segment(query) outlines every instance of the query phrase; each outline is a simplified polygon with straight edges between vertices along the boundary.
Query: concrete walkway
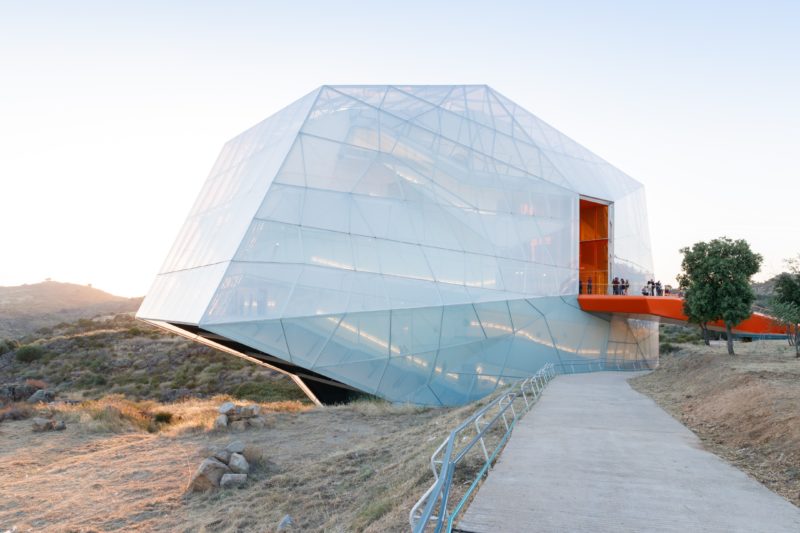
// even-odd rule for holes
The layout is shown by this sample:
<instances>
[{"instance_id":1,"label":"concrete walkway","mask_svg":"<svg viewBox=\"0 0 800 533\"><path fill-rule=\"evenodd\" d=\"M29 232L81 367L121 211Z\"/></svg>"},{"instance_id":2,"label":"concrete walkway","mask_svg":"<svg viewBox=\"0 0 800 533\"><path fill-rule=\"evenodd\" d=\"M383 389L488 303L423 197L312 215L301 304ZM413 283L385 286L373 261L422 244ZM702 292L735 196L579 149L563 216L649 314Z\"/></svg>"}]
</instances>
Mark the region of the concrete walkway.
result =
<instances>
[{"instance_id":1,"label":"concrete walkway","mask_svg":"<svg viewBox=\"0 0 800 533\"><path fill-rule=\"evenodd\" d=\"M548 386L538 404L520 422L497 463L458 524L457 530L468 532L772 532L800 533L800 510L747 475L702 448L698 438L648 398L633 390L626 381L632 373L607 372L556 377Z\"/></svg>"}]
</instances>

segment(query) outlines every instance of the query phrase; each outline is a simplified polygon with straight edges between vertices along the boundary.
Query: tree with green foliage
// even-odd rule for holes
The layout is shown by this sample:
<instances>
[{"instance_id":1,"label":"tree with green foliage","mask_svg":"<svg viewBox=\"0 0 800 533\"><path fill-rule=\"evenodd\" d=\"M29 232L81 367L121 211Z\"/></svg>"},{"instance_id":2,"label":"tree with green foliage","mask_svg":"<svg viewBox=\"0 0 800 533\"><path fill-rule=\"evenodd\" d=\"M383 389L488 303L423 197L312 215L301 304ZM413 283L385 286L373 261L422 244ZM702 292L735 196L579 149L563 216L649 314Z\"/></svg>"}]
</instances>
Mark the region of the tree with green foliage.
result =
<instances>
[{"instance_id":1,"label":"tree with green foliage","mask_svg":"<svg viewBox=\"0 0 800 533\"><path fill-rule=\"evenodd\" d=\"M707 242L700 242L680 250L683 255L682 272L678 277L680 288L685 292L684 305L684 312L691 322L699 324L707 340L707 326L709 322L720 320L724 322L727 335L727 347L729 355L734 355L732 328L750 316L755 295L750 284L751 277L759 271L763 259L761 255L753 252L745 240L732 240L724 237Z\"/></svg>"},{"instance_id":2,"label":"tree with green foliage","mask_svg":"<svg viewBox=\"0 0 800 533\"><path fill-rule=\"evenodd\" d=\"M774 301L771 310L774 317L787 327L787 334L790 345L795 345L796 357L800 359L800 306L792 302L788 302Z\"/></svg>"},{"instance_id":3,"label":"tree with green foliage","mask_svg":"<svg viewBox=\"0 0 800 533\"><path fill-rule=\"evenodd\" d=\"M789 270L779 275L775 281L775 296L772 306L772 311L775 317L787 326L787 335L790 344L795 346L797 357L800 357L800 318L800 255L796 258L785 261Z\"/></svg>"}]
</instances>

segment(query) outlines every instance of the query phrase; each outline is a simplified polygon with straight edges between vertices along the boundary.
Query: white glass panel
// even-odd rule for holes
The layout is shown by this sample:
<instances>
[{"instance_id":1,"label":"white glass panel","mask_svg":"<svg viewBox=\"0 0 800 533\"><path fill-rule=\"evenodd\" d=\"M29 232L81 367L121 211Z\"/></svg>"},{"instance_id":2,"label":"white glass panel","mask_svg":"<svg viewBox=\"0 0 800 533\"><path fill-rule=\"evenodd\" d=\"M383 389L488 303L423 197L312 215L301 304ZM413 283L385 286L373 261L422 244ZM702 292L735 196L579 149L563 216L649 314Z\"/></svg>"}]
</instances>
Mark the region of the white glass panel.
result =
<instances>
[{"instance_id":1,"label":"white glass panel","mask_svg":"<svg viewBox=\"0 0 800 533\"><path fill-rule=\"evenodd\" d=\"M229 264L227 262L209 266L195 268L157 276L147 295L137 313L138 318L196 324L200 321Z\"/></svg>"},{"instance_id":2,"label":"white glass panel","mask_svg":"<svg viewBox=\"0 0 800 533\"><path fill-rule=\"evenodd\" d=\"M240 261L266 262L303 263L303 251L299 226L255 219L248 230L248 231L235 258Z\"/></svg>"}]
</instances>

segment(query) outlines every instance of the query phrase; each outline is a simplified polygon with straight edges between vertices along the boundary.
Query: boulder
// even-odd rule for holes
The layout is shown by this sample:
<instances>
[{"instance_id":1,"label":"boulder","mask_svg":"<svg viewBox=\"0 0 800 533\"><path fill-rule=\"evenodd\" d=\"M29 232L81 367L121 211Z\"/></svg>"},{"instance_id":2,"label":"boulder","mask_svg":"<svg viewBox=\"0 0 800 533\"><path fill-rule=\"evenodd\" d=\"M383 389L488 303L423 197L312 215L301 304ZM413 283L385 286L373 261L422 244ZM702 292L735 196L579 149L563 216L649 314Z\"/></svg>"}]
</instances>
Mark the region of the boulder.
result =
<instances>
[{"instance_id":1,"label":"boulder","mask_svg":"<svg viewBox=\"0 0 800 533\"><path fill-rule=\"evenodd\" d=\"M228 463L230 470L235 473L244 474L248 474L250 468L249 464L246 459L242 454L238 453L232 453Z\"/></svg>"},{"instance_id":2,"label":"boulder","mask_svg":"<svg viewBox=\"0 0 800 533\"><path fill-rule=\"evenodd\" d=\"M213 425L214 429L227 429L228 425L228 419L227 415L223 414L220 414L215 420Z\"/></svg>"},{"instance_id":3,"label":"boulder","mask_svg":"<svg viewBox=\"0 0 800 533\"><path fill-rule=\"evenodd\" d=\"M244 443L239 440L237 440L230 443L226 446L225 450L231 453L235 453L242 454L246 447Z\"/></svg>"},{"instance_id":4,"label":"boulder","mask_svg":"<svg viewBox=\"0 0 800 533\"><path fill-rule=\"evenodd\" d=\"M16 402L25 400L35 393L37 389L31 385L25 384L8 384L0 386L0 403L9 402Z\"/></svg>"},{"instance_id":5,"label":"boulder","mask_svg":"<svg viewBox=\"0 0 800 533\"><path fill-rule=\"evenodd\" d=\"M44 418L40 417L34 417L32 420L32 427L34 432L41 432L53 430L55 427L55 422L51 419Z\"/></svg>"},{"instance_id":6,"label":"boulder","mask_svg":"<svg viewBox=\"0 0 800 533\"><path fill-rule=\"evenodd\" d=\"M251 405L242 407L238 410L239 414L242 418L251 418L259 415L261 410L257 404L253 404Z\"/></svg>"},{"instance_id":7,"label":"boulder","mask_svg":"<svg viewBox=\"0 0 800 533\"><path fill-rule=\"evenodd\" d=\"M210 490L214 488L219 487L222 476L230 472L228 466L214 458L208 458L203 461L193 475L189 485L189 491L200 492Z\"/></svg>"},{"instance_id":8,"label":"boulder","mask_svg":"<svg viewBox=\"0 0 800 533\"><path fill-rule=\"evenodd\" d=\"M243 431L247 428L245 420L235 420L229 424L229 427L234 431Z\"/></svg>"},{"instance_id":9,"label":"boulder","mask_svg":"<svg viewBox=\"0 0 800 533\"><path fill-rule=\"evenodd\" d=\"M259 429L264 428L266 425L265 421L261 416L257 416L247 419L246 423L248 426Z\"/></svg>"},{"instance_id":10,"label":"boulder","mask_svg":"<svg viewBox=\"0 0 800 533\"><path fill-rule=\"evenodd\" d=\"M32 394L27 400L28 403L51 402L55 399L55 394L51 391L44 389L39 389Z\"/></svg>"},{"instance_id":11,"label":"boulder","mask_svg":"<svg viewBox=\"0 0 800 533\"><path fill-rule=\"evenodd\" d=\"M220 482L220 488L232 488L239 487L245 484L247 480L247 475L242 473L229 473L223 475Z\"/></svg>"},{"instance_id":12,"label":"boulder","mask_svg":"<svg viewBox=\"0 0 800 533\"><path fill-rule=\"evenodd\" d=\"M229 462L231 456L231 452L227 450L222 450L217 452L212 456L216 459L226 464Z\"/></svg>"},{"instance_id":13,"label":"boulder","mask_svg":"<svg viewBox=\"0 0 800 533\"><path fill-rule=\"evenodd\" d=\"M228 416L228 417L236 411L236 405L231 402L225 402L217 409L220 414Z\"/></svg>"}]
</instances>

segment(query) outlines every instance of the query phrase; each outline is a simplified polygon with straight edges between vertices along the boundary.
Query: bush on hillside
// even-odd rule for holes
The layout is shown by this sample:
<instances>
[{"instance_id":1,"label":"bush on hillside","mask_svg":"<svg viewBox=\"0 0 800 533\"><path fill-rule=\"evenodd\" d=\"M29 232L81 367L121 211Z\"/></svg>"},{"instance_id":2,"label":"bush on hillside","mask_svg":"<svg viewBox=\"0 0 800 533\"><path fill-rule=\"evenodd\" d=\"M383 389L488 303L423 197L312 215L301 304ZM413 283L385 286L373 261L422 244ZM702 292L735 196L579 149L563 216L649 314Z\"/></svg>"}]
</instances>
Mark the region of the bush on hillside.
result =
<instances>
[{"instance_id":1,"label":"bush on hillside","mask_svg":"<svg viewBox=\"0 0 800 533\"><path fill-rule=\"evenodd\" d=\"M25 363L30 363L40 359L45 355L45 350L41 346L35 345L24 345L17 349L15 356L18 361Z\"/></svg>"}]
</instances>

